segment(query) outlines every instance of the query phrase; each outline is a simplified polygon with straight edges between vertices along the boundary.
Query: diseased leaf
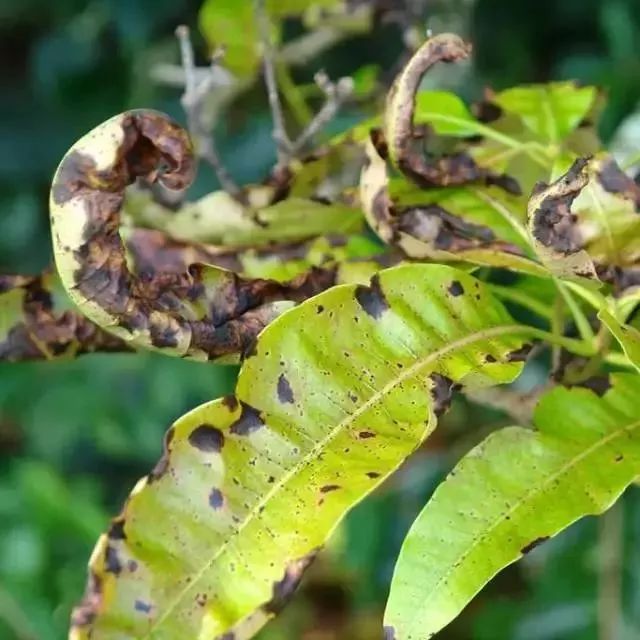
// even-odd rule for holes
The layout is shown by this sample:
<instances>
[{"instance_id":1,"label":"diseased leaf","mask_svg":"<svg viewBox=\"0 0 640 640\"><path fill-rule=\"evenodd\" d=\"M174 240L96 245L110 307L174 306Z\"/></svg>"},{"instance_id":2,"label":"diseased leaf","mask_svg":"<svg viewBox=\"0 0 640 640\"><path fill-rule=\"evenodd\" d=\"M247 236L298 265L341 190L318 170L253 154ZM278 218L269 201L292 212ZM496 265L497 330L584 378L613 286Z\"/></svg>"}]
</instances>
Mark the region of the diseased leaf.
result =
<instances>
[{"instance_id":1,"label":"diseased leaf","mask_svg":"<svg viewBox=\"0 0 640 640\"><path fill-rule=\"evenodd\" d=\"M120 217L126 187L139 178L151 182L157 179L168 188L183 188L189 184L193 171L191 148L186 132L162 114L149 111L131 111L110 119L79 140L64 157L53 179L50 204L55 261L61 281L72 300L89 319L132 346L159 350L167 354L198 359L211 359L236 357L250 347L259 331L284 310L335 283L335 269L311 270L288 284L261 279L248 280L214 266L193 264L182 273L161 271L138 274L131 270L119 231Z\"/></svg>"},{"instance_id":2,"label":"diseased leaf","mask_svg":"<svg viewBox=\"0 0 640 640\"><path fill-rule=\"evenodd\" d=\"M521 371L527 327L518 326L478 280L456 269L438 265L404 265L380 272L368 286L339 285L282 315L262 332L252 354L241 368L235 396L205 404L178 420L167 434L164 455L150 475L138 483L122 512L93 552L87 596L74 615L74 639L210 637L244 639L285 604L309 562L348 510L388 476L429 435L457 385L478 386L509 382Z\"/></svg>"},{"instance_id":3,"label":"diseased leaf","mask_svg":"<svg viewBox=\"0 0 640 640\"><path fill-rule=\"evenodd\" d=\"M635 374L616 374L611 376L612 385L601 397L584 388L555 388L541 399L535 413L536 431L511 426L493 434L467 454L435 492L412 526L405 540L395 569L385 615L387 637L397 640L423 640L430 637L454 619L486 582L500 570L583 516L601 513L612 505L626 487L640 475L640 419L638 414L639 376Z\"/></svg>"},{"instance_id":4,"label":"diseased leaf","mask_svg":"<svg viewBox=\"0 0 640 640\"><path fill-rule=\"evenodd\" d=\"M80 354L103 351L113 352L128 351L129 347L121 340L109 334L72 309L56 276L50 272L37 276L18 276L0 275L0 360L16 362L25 360L52 359L73 357Z\"/></svg>"},{"instance_id":5,"label":"diseased leaf","mask_svg":"<svg viewBox=\"0 0 640 640\"><path fill-rule=\"evenodd\" d=\"M517 115L530 130L543 141L552 144L558 144L572 133L590 111L597 96L596 88L592 86L578 87L574 82L556 82L547 84L520 86L501 91L492 97L493 102L508 113Z\"/></svg>"},{"instance_id":6,"label":"diseased leaf","mask_svg":"<svg viewBox=\"0 0 640 640\"><path fill-rule=\"evenodd\" d=\"M381 154L380 142L374 133L366 148L367 160L361 175L360 198L368 222L383 241L399 248L409 258L445 261L465 261L475 264L509 268L534 275L548 276L547 269L527 257L523 238L514 230L518 215L515 211L515 199L504 198L499 189L479 185L420 191L405 182L394 182L394 190L399 196L393 200L390 189L387 165ZM505 237L498 236L496 232L505 231Z\"/></svg>"},{"instance_id":7,"label":"diseased leaf","mask_svg":"<svg viewBox=\"0 0 640 640\"><path fill-rule=\"evenodd\" d=\"M564 276L580 276L598 278L616 283L624 282L624 273L635 266L640 258L640 187L619 168L610 156L600 155L592 159L577 159L564 175L550 185L541 184L536 187L528 204L529 228L540 258L554 273Z\"/></svg>"}]
</instances>

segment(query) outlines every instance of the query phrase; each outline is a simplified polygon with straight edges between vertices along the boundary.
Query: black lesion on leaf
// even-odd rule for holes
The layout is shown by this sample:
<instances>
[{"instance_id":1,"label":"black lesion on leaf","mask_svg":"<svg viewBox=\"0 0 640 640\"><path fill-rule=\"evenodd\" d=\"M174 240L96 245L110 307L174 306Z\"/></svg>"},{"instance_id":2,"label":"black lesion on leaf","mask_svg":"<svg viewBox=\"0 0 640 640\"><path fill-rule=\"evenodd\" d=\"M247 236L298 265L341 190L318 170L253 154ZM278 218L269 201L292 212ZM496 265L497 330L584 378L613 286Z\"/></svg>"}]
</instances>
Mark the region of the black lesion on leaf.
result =
<instances>
[{"instance_id":1,"label":"black lesion on leaf","mask_svg":"<svg viewBox=\"0 0 640 640\"><path fill-rule=\"evenodd\" d=\"M238 407L239 403L235 395L229 394L223 397L221 402L230 412L234 412Z\"/></svg>"},{"instance_id":2,"label":"black lesion on leaf","mask_svg":"<svg viewBox=\"0 0 640 640\"><path fill-rule=\"evenodd\" d=\"M108 543L105 550L104 561L104 568L105 572L111 573L117 576L121 573L123 566L120 559L116 547Z\"/></svg>"},{"instance_id":3,"label":"black lesion on leaf","mask_svg":"<svg viewBox=\"0 0 640 640\"><path fill-rule=\"evenodd\" d=\"M612 385L609 374L602 375L594 376L581 382L578 386L586 388L590 390L601 397L610 389Z\"/></svg>"},{"instance_id":4,"label":"black lesion on leaf","mask_svg":"<svg viewBox=\"0 0 640 640\"><path fill-rule=\"evenodd\" d=\"M533 194L537 196L545 194L540 200L536 208L529 213L532 218L532 234L543 245L553 249L564 255L568 255L578 252L583 246L583 238L578 226L578 220L576 215L571 212L572 203L589 181L587 170L590 158L578 158L573 164L567 173L556 181L549 185L540 183L535 186Z\"/></svg>"},{"instance_id":5,"label":"black lesion on leaf","mask_svg":"<svg viewBox=\"0 0 640 640\"><path fill-rule=\"evenodd\" d=\"M484 358L485 363L493 363L497 362L497 359L491 354L486 354Z\"/></svg>"},{"instance_id":6,"label":"black lesion on leaf","mask_svg":"<svg viewBox=\"0 0 640 640\"><path fill-rule=\"evenodd\" d=\"M204 423L200 425L193 430L188 437L188 442L197 449L204 452L220 452L224 445L224 435L222 431L212 425Z\"/></svg>"},{"instance_id":7,"label":"black lesion on leaf","mask_svg":"<svg viewBox=\"0 0 640 640\"><path fill-rule=\"evenodd\" d=\"M396 635L395 628L392 626L384 626L384 639L382 640L396 640Z\"/></svg>"},{"instance_id":8,"label":"black lesion on leaf","mask_svg":"<svg viewBox=\"0 0 640 640\"><path fill-rule=\"evenodd\" d=\"M378 472L372 471L368 471L370 472L366 472L366 476L371 479L375 479L379 477L380 477L381 474Z\"/></svg>"},{"instance_id":9,"label":"black lesion on leaf","mask_svg":"<svg viewBox=\"0 0 640 640\"><path fill-rule=\"evenodd\" d=\"M209 504L212 508L216 510L222 508L224 504L224 496L222 492L217 488L213 488L210 493L208 499Z\"/></svg>"},{"instance_id":10,"label":"black lesion on leaf","mask_svg":"<svg viewBox=\"0 0 640 640\"><path fill-rule=\"evenodd\" d=\"M294 397L292 389L290 384L287 378L284 373L281 373L278 379L277 386L277 393L279 401L284 404L294 404Z\"/></svg>"},{"instance_id":11,"label":"black lesion on leaf","mask_svg":"<svg viewBox=\"0 0 640 640\"><path fill-rule=\"evenodd\" d=\"M522 547L521 552L523 555L528 553L549 539L549 536L543 536L535 539L529 543Z\"/></svg>"},{"instance_id":12,"label":"black lesion on leaf","mask_svg":"<svg viewBox=\"0 0 640 640\"><path fill-rule=\"evenodd\" d=\"M320 492L324 494L335 491L341 489L341 486L336 484L328 484L330 485L325 485L320 488Z\"/></svg>"},{"instance_id":13,"label":"black lesion on leaf","mask_svg":"<svg viewBox=\"0 0 640 640\"><path fill-rule=\"evenodd\" d=\"M112 521L108 530L108 538L112 540L126 540L125 525L125 521L123 517L112 520Z\"/></svg>"},{"instance_id":14,"label":"black lesion on leaf","mask_svg":"<svg viewBox=\"0 0 640 640\"><path fill-rule=\"evenodd\" d=\"M258 410L243 402L240 402L241 408L241 413L239 417L230 427L230 432L237 435L243 436L247 436L265 426L260 413Z\"/></svg>"},{"instance_id":15,"label":"black lesion on leaf","mask_svg":"<svg viewBox=\"0 0 640 640\"><path fill-rule=\"evenodd\" d=\"M434 411L437 416L442 415L449 408L454 392L459 389L461 385L455 382L448 377L434 372L430 377L432 384L430 392L434 406Z\"/></svg>"},{"instance_id":16,"label":"black lesion on leaf","mask_svg":"<svg viewBox=\"0 0 640 640\"><path fill-rule=\"evenodd\" d=\"M300 582L305 571L315 558L317 554L317 550L315 550L305 556L289 563L284 573L283 578L273 584L272 595L272 599L263 606L263 610L267 613L276 615L279 614L292 596Z\"/></svg>"},{"instance_id":17,"label":"black lesion on leaf","mask_svg":"<svg viewBox=\"0 0 640 640\"><path fill-rule=\"evenodd\" d=\"M506 361L511 363L512 362L526 362L527 359L534 345L528 343L517 349L511 351L506 354Z\"/></svg>"},{"instance_id":18,"label":"black lesion on leaf","mask_svg":"<svg viewBox=\"0 0 640 640\"><path fill-rule=\"evenodd\" d=\"M636 211L640 213L640 186L618 166L612 157L603 163L598 174L599 181L603 188L608 192L631 200L634 204Z\"/></svg>"},{"instance_id":19,"label":"black lesion on leaf","mask_svg":"<svg viewBox=\"0 0 640 640\"><path fill-rule=\"evenodd\" d=\"M175 431L173 426L165 434L163 450L163 454L155 466L148 475L147 478L148 483L151 484L164 476L167 472L170 465L169 463L170 447Z\"/></svg>"},{"instance_id":20,"label":"black lesion on leaf","mask_svg":"<svg viewBox=\"0 0 640 640\"><path fill-rule=\"evenodd\" d=\"M379 276L376 274L371 279L370 286L360 285L356 287L355 294L355 298L363 310L370 316L375 319L379 319L389 309L389 305L380 284Z\"/></svg>"},{"instance_id":21,"label":"black lesion on leaf","mask_svg":"<svg viewBox=\"0 0 640 640\"><path fill-rule=\"evenodd\" d=\"M358 433L358 438L361 439L368 439L376 437L376 433L367 430L363 430L359 432Z\"/></svg>"},{"instance_id":22,"label":"black lesion on leaf","mask_svg":"<svg viewBox=\"0 0 640 640\"><path fill-rule=\"evenodd\" d=\"M457 297L464 294L464 289L462 285L459 281L453 281L449 287L448 286L448 291L452 296Z\"/></svg>"},{"instance_id":23,"label":"black lesion on leaf","mask_svg":"<svg viewBox=\"0 0 640 640\"><path fill-rule=\"evenodd\" d=\"M141 613L147 614L151 612L153 608L151 604L145 602L137 598L134 603L134 609Z\"/></svg>"}]
</instances>

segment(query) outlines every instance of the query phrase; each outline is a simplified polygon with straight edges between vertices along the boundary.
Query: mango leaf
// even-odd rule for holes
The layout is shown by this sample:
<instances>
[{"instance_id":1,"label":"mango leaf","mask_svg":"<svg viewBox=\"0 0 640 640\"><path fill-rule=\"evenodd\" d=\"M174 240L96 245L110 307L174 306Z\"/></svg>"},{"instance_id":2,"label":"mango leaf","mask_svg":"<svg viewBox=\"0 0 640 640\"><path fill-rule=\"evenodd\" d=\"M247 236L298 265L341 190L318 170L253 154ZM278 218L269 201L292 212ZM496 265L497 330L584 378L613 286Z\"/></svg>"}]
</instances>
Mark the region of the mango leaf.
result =
<instances>
[{"instance_id":1,"label":"mango leaf","mask_svg":"<svg viewBox=\"0 0 640 640\"><path fill-rule=\"evenodd\" d=\"M363 228L362 212L355 207L337 203L327 204L306 198L292 197L271 205L267 205L270 194L268 188L262 187L253 191L251 195L255 208L248 208L223 191L213 192L192 203L185 203L176 212L156 202L148 191L130 190L127 195L126 214L134 225L162 230L178 240L233 247L266 245L275 242L281 243L292 242L326 234L357 232Z\"/></svg>"},{"instance_id":2,"label":"mango leaf","mask_svg":"<svg viewBox=\"0 0 640 640\"><path fill-rule=\"evenodd\" d=\"M243 279L231 272L205 264L193 264L184 272L151 271L136 273L128 265L126 248L119 232L120 215L127 186L138 179L152 182L157 179L168 188L185 188L193 177L193 158L187 133L161 113L148 111L131 111L117 116L100 125L76 143L64 157L53 179L50 202L54 254L60 279L71 299L90 320L132 346L160 350L166 354L202 360L236 357L251 345L261 329L284 310L335 283L335 269L312 270L287 283L261 279Z\"/></svg>"},{"instance_id":3,"label":"mango leaf","mask_svg":"<svg viewBox=\"0 0 640 640\"><path fill-rule=\"evenodd\" d=\"M640 258L640 187L620 169L610 156L602 154L592 159L577 159L565 174L550 185L538 184L529 202L528 209L530 234L542 261L555 273L562 276L583 276L589 278L599 278L616 283L624 280L624 272L637 264Z\"/></svg>"},{"instance_id":4,"label":"mango leaf","mask_svg":"<svg viewBox=\"0 0 640 640\"><path fill-rule=\"evenodd\" d=\"M0 275L0 359L13 362L27 360L69 358L81 354L103 351L114 352L130 350L124 342L104 331L73 309L56 275L52 273L45 273L39 276Z\"/></svg>"},{"instance_id":5,"label":"mango leaf","mask_svg":"<svg viewBox=\"0 0 640 640\"><path fill-rule=\"evenodd\" d=\"M408 258L444 261L464 261L473 264L509 268L534 275L548 276L548 271L526 255L526 244L519 231L521 226L518 220L517 199L507 197L496 187L477 185L430 190L417 190L414 185L402 180L390 183L387 164L381 154L380 142L374 133L366 146L367 160L361 174L360 198L368 223L383 241L399 248Z\"/></svg>"},{"instance_id":6,"label":"mango leaf","mask_svg":"<svg viewBox=\"0 0 640 640\"><path fill-rule=\"evenodd\" d=\"M598 93L594 86L578 87L574 82L555 82L546 84L519 86L502 91L491 97L493 102L508 113L516 115L521 118L525 126L543 141L552 144L558 144L572 133L591 110Z\"/></svg>"},{"instance_id":7,"label":"mango leaf","mask_svg":"<svg viewBox=\"0 0 640 640\"><path fill-rule=\"evenodd\" d=\"M413 264L383 270L366 286L343 285L333 288L287 312L262 331L252 355L242 364L235 395L201 406L177 421L167 434L164 455L153 471L136 486L124 509L92 553L89 585L84 602L75 610L73 638L229 638L244 639L284 605L310 561L348 510L384 480L430 434L456 385L480 386L508 382L520 373L528 328L515 324L499 302L474 277L447 266Z\"/></svg>"},{"instance_id":8,"label":"mango leaf","mask_svg":"<svg viewBox=\"0 0 640 640\"><path fill-rule=\"evenodd\" d=\"M225 50L224 64L232 72L241 78L251 77L257 72L260 61L259 39L256 19L252 0L207 0L202 4L198 17L199 27L211 49L223 46Z\"/></svg>"},{"instance_id":9,"label":"mango leaf","mask_svg":"<svg viewBox=\"0 0 640 640\"><path fill-rule=\"evenodd\" d=\"M640 331L634 327L618 321L615 316L605 309L601 309L598 313L598 317L609 330L619 343L630 362L638 369L640 369Z\"/></svg>"},{"instance_id":10,"label":"mango leaf","mask_svg":"<svg viewBox=\"0 0 640 640\"><path fill-rule=\"evenodd\" d=\"M467 454L440 486L414 523L405 540L395 569L385 615L386 637L398 640L422 640L431 636L453 620L486 582L500 570L583 516L601 513L612 505L626 487L640 475L640 421L637 408L640 380L638 374L615 374L610 377L612 385L601 397L584 388L555 388L541 399L534 416L536 431L513 426L496 432Z\"/></svg>"}]
</instances>

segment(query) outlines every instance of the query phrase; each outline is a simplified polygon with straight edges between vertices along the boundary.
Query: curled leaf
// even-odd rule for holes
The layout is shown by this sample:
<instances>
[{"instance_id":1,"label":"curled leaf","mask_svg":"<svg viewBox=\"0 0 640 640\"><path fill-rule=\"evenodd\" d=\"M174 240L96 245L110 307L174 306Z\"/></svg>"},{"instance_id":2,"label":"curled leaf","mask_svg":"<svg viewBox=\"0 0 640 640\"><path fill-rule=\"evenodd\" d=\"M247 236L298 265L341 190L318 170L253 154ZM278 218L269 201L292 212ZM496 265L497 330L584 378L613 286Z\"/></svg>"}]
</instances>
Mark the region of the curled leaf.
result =
<instances>
[{"instance_id":1,"label":"curled leaf","mask_svg":"<svg viewBox=\"0 0 640 640\"><path fill-rule=\"evenodd\" d=\"M499 571L585 515L598 514L610 507L623 491L640 473L640 422L637 409L640 379L636 374L614 374L602 394L583 388L556 388L542 396L533 419L538 430L510 427L494 433L465 456L438 489L412 526L405 540L395 569L385 615L389 637L398 640L422 640L430 637L454 619L485 583Z\"/></svg>"},{"instance_id":2,"label":"curled leaf","mask_svg":"<svg viewBox=\"0 0 640 640\"><path fill-rule=\"evenodd\" d=\"M538 184L528 204L529 230L541 259L554 273L564 276L580 276L620 283L624 278L624 274L635 267L640 259L640 187L620 169L610 156L600 155L593 158L582 158L575 160L567 172L551 184Z\"/></svg>"},{"instance_id":3,"label":"curled leaf","mask_svg":"<svg viewBox=\"0 0 640 640\"><path fill-rule=\"evenodd\" d=\"M334 270L313 270L286 284L261 279L247 280L215 267L195 263L182 273L161 271L136 274L130 269L119 228L126 187L139 178L151 183L157 180L166 187L174 189L187 187L193 176L193 156L186 132L162 114L150 111L126 112L103 123L76 143L63 158L52 183L50 207L55 260L62 283L74 302L89 319L132 346L159 349L166 353L200 359L224 358L246 351L262 328L292 304L332 285L336 279Z\"/></svg>"},{"instance_id":4,"label":"curled leaf","mask_svg":"<svg viewBox=\"0 0 640 640\"><path fill-rule=\"evenodd\" d=\"M525 256L526 249L522 239L511 224L517 219L514 202L506 200L498 188L474 186L464 190L459 187L421 192L410 188L411 203L407 199L406 193L394 199L391 194L387 165L384 155L386 148L375 130L366 146L367 160L361 175L360 197L368 222L384 242L399 248L410 258L450 261L466 261L475 264L510 268L535 275L546 275L545 268ZM402 185L395 184L396 192L404 190ZM502 229L502 238L495 235Z\"/></svg>"},{"instance_id":5,"label":"curled leaf","mask_svg":"<svg viewBox=\"0 0 640 640\"><path fill-rule=\"evenodd\" d=\"M500 176L478 166L466 151L447 154L435 159L427 158L424 153L416 148L416 142L426 134L428 137L428 130L418 131L414 123L418 90L424 75L434 65L439 62L448 63L465 59L470 55L471 47L454 34L441 34L427 40L413 56L395 80L388 94L384 120L384 134L390 160L404 175L417 184L425 187L455 185L481 181L498 184L510 192L520 194L520 188L514 180L504 176ZM450 134L451 116L444 127L440 125L439 130ZM462 128L470 121L463 117ZM442 100L442 94L432 94L438 97ZM453 116L454 123L461 118Z\"/></svg>"},{"instance_id":6,"label":"curled leaf","mask_svg":"<svg viewBox=\"0 0 640 640\"><path fill-rule=\"evenodd\" d=\"M477 386L509 382L520 372L527 328L515 324L499 302L474 278L449 266L405 265L380 272L368 285L342 285L318 295L279 317L260 334L252 355L242 364L235 395L200 406L177 421L167 433L164 454L150 475L138 483L121 514L100 539L91 559L86 600L75 610L73 638L228 638L231 633L238 640L250 637L260 624L279 611L295 588L305 568L348 510L382 482L429 435L458 385Z\"/></svg>"}]
</instances>

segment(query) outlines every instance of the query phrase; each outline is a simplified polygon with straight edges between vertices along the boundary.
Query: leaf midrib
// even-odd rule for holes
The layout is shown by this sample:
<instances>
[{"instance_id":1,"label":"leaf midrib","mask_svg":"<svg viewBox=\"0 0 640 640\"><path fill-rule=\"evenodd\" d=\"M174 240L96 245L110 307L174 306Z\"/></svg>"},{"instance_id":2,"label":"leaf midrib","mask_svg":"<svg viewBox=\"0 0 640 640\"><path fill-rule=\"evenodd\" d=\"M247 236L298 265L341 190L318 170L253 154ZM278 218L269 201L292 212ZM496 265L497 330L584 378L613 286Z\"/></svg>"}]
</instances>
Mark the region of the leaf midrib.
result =
<instances>
[{"instance_id":1,"label":"leaf midrib","mask_svg":"<svg viewBox=\"0 0 640 640\"><path fill-rule=\"evenodd\" d=\"M460 555L453 561L449 563L450 569L444 572L431 590L431 596L441 587L442 583L448 581L454 574L460 570L462 564L477 546L485 541L495 529L516 511L555 481L601 447L621 436L640 427L640 420L620 428L601 439L562 466L554 473L546 478L538 487L530 490L508 510L501 514L494 522L491 527L478 536L465 552ZM493 577L494 573L480 587ZM424 620L424 616L420 618L421 625ZM471 597L480 590L478 588ZM425 630L422 625L420 630ZM412 623L410 629L414 628Z\"/></svg>"},{"instance_id":2,"label":"leaf midrib","mask_svg":"<svg viewBox=\"0 0 640 640\"><path fill-rule=\"evenodd\" d=\"M148 640L153 632L163 625L185 596L210 569L231 543L278 492L311 461L345 428L394 389L399 384L417 375L419 371L448 353L488 338L512 334L516 335L529 332L530 328L523 325L502 325L489 329L485 329L459 339L429 354L401 372L354 411L342 420L321 440L313 448L310 452L279 479L261 501L257 502L249 512L241 525L231 534L181 592L177 595L161 617L149 628L142 640Z\"/></svg>"}]
</instances>

